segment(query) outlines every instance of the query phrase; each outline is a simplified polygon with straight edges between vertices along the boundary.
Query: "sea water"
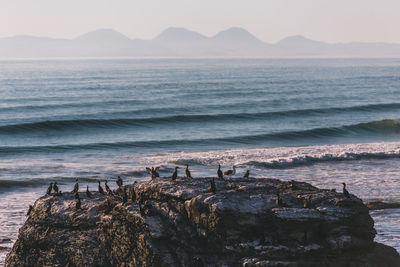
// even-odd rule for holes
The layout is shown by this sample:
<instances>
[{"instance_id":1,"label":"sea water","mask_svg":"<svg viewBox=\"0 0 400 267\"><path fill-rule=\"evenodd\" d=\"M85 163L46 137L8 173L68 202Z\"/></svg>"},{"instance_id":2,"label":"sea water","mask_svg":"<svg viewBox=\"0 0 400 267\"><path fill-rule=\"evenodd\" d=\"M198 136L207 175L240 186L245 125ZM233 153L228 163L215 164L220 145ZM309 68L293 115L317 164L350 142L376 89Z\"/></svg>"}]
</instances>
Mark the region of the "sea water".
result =
<instances>
[{"instance_id":1,"label":"sea water","mask_svg":"<svg viewBox=\"0 0 400 267\"><path fill-rule=\"evenodd\" d=\"M346 181L349 191L366 201L377 200L400 203L400 59L89 59L64 60L0 60L0 264L17 237L19 227L24 223L28 206L44 193L49 183L56 181L63 191L71 191L76 177L80 178L82 187L97 188L95 181L114 180L119 174L126 183L150 179L145 166L161 166L160 175L171 176L174 166L190 165L194 177L216 175L216 165L221 164L224 170L237 165L237 178L249 169L252 176L304 181L319 187L341 190L341 183ZM375 240L400 249L400 209L371 212L378 233Z\"/></svg>"}]
</instances>

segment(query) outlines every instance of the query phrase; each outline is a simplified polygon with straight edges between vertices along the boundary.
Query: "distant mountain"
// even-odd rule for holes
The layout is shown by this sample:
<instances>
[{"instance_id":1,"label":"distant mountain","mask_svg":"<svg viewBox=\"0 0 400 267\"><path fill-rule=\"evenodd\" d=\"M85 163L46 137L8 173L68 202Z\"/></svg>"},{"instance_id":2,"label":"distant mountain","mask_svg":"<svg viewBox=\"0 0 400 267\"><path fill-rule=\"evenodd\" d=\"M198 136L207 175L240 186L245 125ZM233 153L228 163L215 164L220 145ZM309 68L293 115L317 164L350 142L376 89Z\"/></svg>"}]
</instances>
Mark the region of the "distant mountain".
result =
<instances>
[{"instance_id":1,"label":"distant mountain","mask_svg":"<svg viewBox=\"0 0 400 267\"><path fill-rule=\"evenodd\" d=\"M235 27L222 31L211 37L205 36L199 33L182 28L169 27L151 40L132 39L112 29L102 29L89 32L74 39L60 39L30 36L16 36L4 38L0 38L0 58L71 57L400 57L400 44L376 43L342 43L332 44L313 40L299 35L287 37L274 44L269 44L262 41L243 28Z\"/></svg>"},{"instance_id":2,"label":"distant mountain","mask_svg":"<svg viewBox=\"0 0 400 267\"><path fill-rule=\"evenodd\" d=\"M185 29L186 28L169 27L158 35L153 40L161 42L199 42L207 40L208 38L196 32Z\"/></svg>"},{"instance_id":3,"label":"distant mountain","mask_svg":"<svg viewBox=\"0 0 400 267\"><path fill-rule=\"evenodd\" d=\"M73 39L77 41L90 42L125 42L130 41L130 39L124 35L112 29L100 29L98 30L92 31L77 37L77 38Z\"/></svg>"}]
</instances>

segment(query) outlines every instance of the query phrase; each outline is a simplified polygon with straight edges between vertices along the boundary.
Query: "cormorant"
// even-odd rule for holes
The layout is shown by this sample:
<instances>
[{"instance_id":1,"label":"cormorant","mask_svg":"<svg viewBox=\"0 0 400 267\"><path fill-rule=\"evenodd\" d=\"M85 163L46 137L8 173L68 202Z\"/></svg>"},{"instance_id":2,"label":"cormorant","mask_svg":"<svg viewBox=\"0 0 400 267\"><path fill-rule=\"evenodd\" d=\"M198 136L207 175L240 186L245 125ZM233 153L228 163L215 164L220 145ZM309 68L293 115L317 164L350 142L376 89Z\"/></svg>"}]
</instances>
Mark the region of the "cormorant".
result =
<instances>
[{"instance_id":1,"label":"cormorant","mask_svg":"<svg viewBox=\"0 0 400 267\"><path fill-rule=\"evenodd\" d=\"M225 171L224 174L224 175L228 176L232 177L231 176L235 175L236 171L236 167L234 165L232 169L232 170Z\"/></svg>"},{"instance_id":2,"label":"cormorant","mask_svg":"<svg viewBox=\"0 0 400 267\"><path fill-rule=\"evenodd\" d=\"M127 201L128 196L127 195L127 191L126 193L127 188L125 186L123 189L123 198L122 199L123 203L126 203Z\"/></svg>"},{"instance_id":3,"label":"cormorant","mask_svg":"<svg viewBox=\"0 0 400 267\"><path fill-rule=\"evenodd\" d=\"M59 189L57 185L57 182L54 182L53 187L53 189L55 193L59 193Z\"/></svg>"},{"instance_id":4,"label":"cormorant","mask_svg":"<svg viewBox=\"0 0 400 267\"><path fill-rule=\"evenodd\" d=\"M172 180L176 180L178 176L178 168L180 167L175 167L175 170L172 175Z\"/></svg>"},{"instance_id":5,"label":"cormorant","mask_svg":"<svg viewBox=\"0 0 400 267\"><path fill-rule=\"evenodd\" d=\"M187 180L188 179L192 179L191 173L189 169L189 165L187 163L186 165L185 172Z\"/></svg>"},{"instance_id":6,"label":"cormorant","mask_svg":"<svg viewBox=\"0 0 400 267\"><path fill-rule=\"evenodd\" d=\"M102 182L98 181L98 191L99 193L104 195L104 191L102 187L101 188L101 183Z\"/></svg>"},{"instance_id":7,"label":"cormorant","mask_svg":"<svg viewBox=\"0 0 400 267\"><path fill-rule=\"evenodd\" d=\"M310 208L312 204L312 200L310 199L312 199L312 195L310 195L307 200L306 198L303 203L303 207L306 208Z\"/></svg>"},{"instance_id":8,"label":"cormorant","mask_svg":"<svg viewBox=\"0 0 400 267\"><path fill-rule=\"evenodd\" d=\"M53 184L52 181L46 191L46 195L50 195L52 191L53 187Z\"/></svg>"},{"instance_id":9,"label":"cormorant","mask_svg":"<svg viewBox=\"0 0 400 267\"><path fill-rule=\"evenodd\" d=\"M123 181L121 177L119 175L116 181L116 182L118 186L118 187L122 187L123 183Z\"/></svg>"},{"instance_id":10,"label":"cormorant","mask_svg":"<svg viewBox=\"0 0 400 267\"><path fill-rule=\"evenodd\" d=\"M82 209L81 208L81 200L79 196L79 193L78 196L75 206L76 210Z\"/></svg>"},{"instance_id":11,"label":"cormorant","mask_svg":"<svg viewBox=\"0 0 400 267\"><path fill-rule=\"evenodd\" d=\"M88 198L92 198L92 195L90 191L89 190L88 186L87 184L86 195Z\"/></svg>"},{"instance_id":12,"label":"cormorant","mask_svg":"<svg viewBox=\"0 0 400 267\"><path fill-rule=\"evenodd\" d=\"M31 206L30 204L27 212L26 215L29 216L33 208L32 204Z\"/></svg>"},{"instance_id":13,"label":"cormorant","mask_svg":"<svg viewBox=\"0 0 400 267\"><path fill-rule=\"evenodd\" d=\"M217 172L218 178L223 179L223 173L221 169L221 165L219 163Z\"/></svg>"},{"instance_id":14,"label":"cormorant","mask_svg":"<svg viewBox=\"0 0 400 267\"><path fill-rule=\"evenodd\" d=\"M210 182L210 189L209 187L210 192L214 193L215 195L216 191L216 186L214 178L212 178L212 180Z\"/></svg>"},{"instance_id":15,"label":"cormorant","mask_svg":"<svg viewBox=\"0 0 400 267\"><path fill-rule=\"evenodd\" d=\"M151 175L152 180L158 177L159 177L159 173L157 171L161 168L159 167L155 167L157 168L151 167L152 168L146 167L146 170L149 171L149 172Z\"/></svg>"},{"instance_id":16,"label":"cormorant","mask_svg":"<svg viewBox=\"0 0 400 267\"><path fill-rule=\"evenodd\" d=\"M72 192L75 193L79 191L79 185L78 178L76 178L76 183L75 184Z\"/></svg>"},{"instance_id":17,"label":"cormorant","mask_svg":"<svg viewBox=\"0 0 400 267\"><path fill-rule=\"evenodd\" d=\"M343 194L344 194L346 198L350 198L350 195L346 188L346 183L343 182L342 185L343 183Z\"/></svg>"},{"instance_id":18,"label":"cormorant","mask_svg":"<svg viewBox=\"0 0 400 267\"><path fill-rule=\"evenodd\" d=\"M284 205L282 198L280 196L279 192L276 193L277 198L276 201L276 205L280 207L283 207Z\"/></svg>"},{"instance_id":19,"label":"cormorant","mask_svg":"<svg viewBox=\"0 0 400 267\"><path fill-rule=\"evenodd\" d=\"M105 182L105 189L108 195L113 195L113 193L111 189L109 187L107 183L107 179Z\"/></svg>"},{"instance_id":20,"label":"cormorant","mask_svg":"<svg viewBox=\"0 0 400 267\"><path fill-rule=\"evenodd\" d=\"M244 173L243 178L249 178L250 172L248 169L245 174Z\"/></svg>"},{"instance_id":21,"label":"cormorant","mask_svg":"<svg viewBox=\"0 0 400 267\"><path fill-rule=\"evenodd\" d=\"M136 202L136 193L134 188L132 186L132 194L131 198L132 202Z\"/></svg>"}]
</instances>

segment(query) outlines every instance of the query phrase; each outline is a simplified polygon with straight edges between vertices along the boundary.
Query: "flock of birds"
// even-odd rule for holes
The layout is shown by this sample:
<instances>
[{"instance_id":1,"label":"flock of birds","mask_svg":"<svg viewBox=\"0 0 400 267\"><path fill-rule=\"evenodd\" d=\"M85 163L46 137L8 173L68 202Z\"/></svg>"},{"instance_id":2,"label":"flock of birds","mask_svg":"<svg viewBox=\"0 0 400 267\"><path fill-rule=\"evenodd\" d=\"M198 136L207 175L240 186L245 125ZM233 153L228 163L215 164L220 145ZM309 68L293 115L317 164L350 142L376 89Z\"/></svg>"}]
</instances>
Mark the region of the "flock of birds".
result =
<instances>
[{"instance_id":1,"label":"flock of birds","mask_svg":"<svg viewBox=\"0 0 400 267\"><path fill-rule=\"evenodd\" d=\"M76 201L75 204L75 209L80 211L81 207L81 199L79 195L79 180L77 177L72 191L71 191L74 195ZM218 165L217 174L218 178L223 179L225 175L231 177L236 174L236 167L234 166L229 170L223 172L220 165ZM51 195L54 190L54 196L58 196L62 195L62 191L58 188L57 182L51 182L49 186L46 191L46 195ZM126 189L123 185L123 180L119 175L116 181L118 188L122 189L123 195L122 201L126 203L127 199ZM160 176L158 171L161 167L146 167L146 169L150 174L152 180ZM276 205L282 207L286 206L278 192L277 193ZM115 195L108 185L107 180L104 183L104 187L108 196ZM216 186L214 178L210 182L209 191L216 194ZM310 195L304 202L304 208L310 208L312 201L312 196ZM178 177L178 171L179 167L177 165L172 174L171 179L175 181ZM186 165L185 174L187 179L193 179L193 178L189 169L189 165ZM343 193L346 198L351 198L345 183L341 183L343 184ZM101 185L101 181L98 181L98 192L104 196L105 192ZM91 199L93 194L89 191L89 187L87 184L86 191L86 196ZM247 170L242 177L245 178L249 178L250 174L250 170ZM27 214L29 216L34 206L30 205Z\"/></svg>"}]
</instances>

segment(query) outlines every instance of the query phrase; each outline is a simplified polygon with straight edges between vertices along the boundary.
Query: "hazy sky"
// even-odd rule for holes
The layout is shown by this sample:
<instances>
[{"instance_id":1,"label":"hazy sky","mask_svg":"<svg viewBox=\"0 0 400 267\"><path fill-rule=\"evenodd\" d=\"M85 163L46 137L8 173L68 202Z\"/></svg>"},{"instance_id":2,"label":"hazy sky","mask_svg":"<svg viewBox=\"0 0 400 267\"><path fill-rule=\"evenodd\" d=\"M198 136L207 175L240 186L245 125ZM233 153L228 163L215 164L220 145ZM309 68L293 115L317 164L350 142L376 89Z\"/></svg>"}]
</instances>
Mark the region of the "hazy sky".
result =
<instances>
[{"instance_id":1,"label":"hazy sky","mask_svg":"<svg viewBox=\"0 0 400 267\"><path fill-rule=\"evenodd\" d=\"M313 39L330 42L366 41L370 42L379 41L400 43L400 0L394 0L213 0L78 0L0 0L0 37L23 34L67 38L73 38L88 31L101 28L112 28L132 38L150 39L169 26L184 27L201 33L210 36L221 30L234 26L245 28L266 42L275 42L286 36L300 34Z\"/></svg>"}]
</instances>

